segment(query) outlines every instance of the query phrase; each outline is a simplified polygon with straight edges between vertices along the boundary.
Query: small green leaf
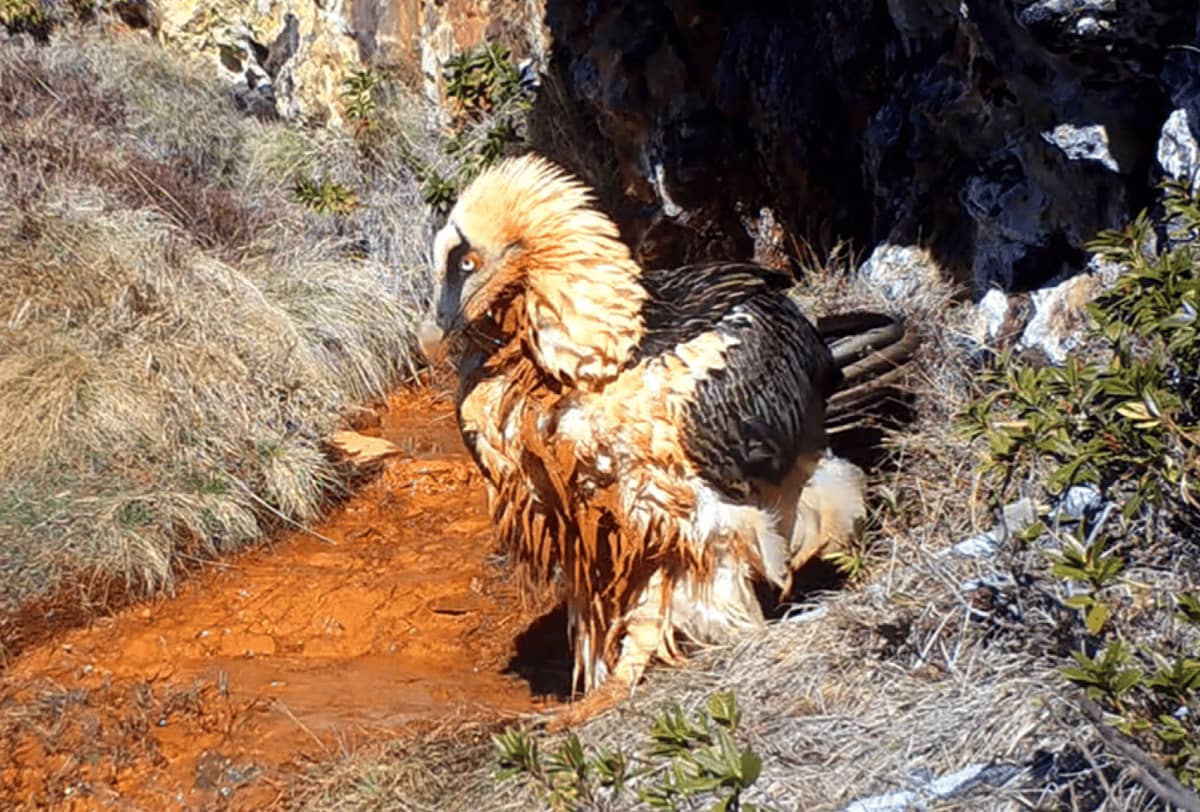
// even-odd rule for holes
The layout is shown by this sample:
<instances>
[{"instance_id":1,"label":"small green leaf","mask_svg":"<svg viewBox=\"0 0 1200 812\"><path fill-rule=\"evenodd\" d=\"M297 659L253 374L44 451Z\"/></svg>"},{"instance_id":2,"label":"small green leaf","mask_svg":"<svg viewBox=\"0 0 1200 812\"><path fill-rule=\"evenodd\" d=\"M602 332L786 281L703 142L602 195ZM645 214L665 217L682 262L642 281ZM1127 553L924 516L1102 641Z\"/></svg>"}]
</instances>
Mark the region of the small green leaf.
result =
<instances>
[{"instance_id":1,"label":"small green leaf","mask_svg":"<svg viewBox=\"0 0 1200 812\"><path fill-rule=\"evenodd\" d=\"M1096 598L1090 594L1072 595L1065 599L1064 603L1068 606L1075 609L1084 610L1096 604Z\"/></svg>"},{"instance_id":2,"label":"small green leaf","mask_svg":"<svg viewBox=\"0 0 1200 812\"><path fill-rule=\"evenodd\" d=\"M1103 603L1095 602L1087 613L1085 623L1088 632L1093 635L1099 634L1109 617L1109 610Z\"/></svg>"},{"instance_id":3,"label":"small green leaf","mask_svg":"<svg viewBox=\"0 0 1200 812\"><path fill-rule=\"evenodd\" d=\"M706 710L714 721L731 731L736 731L740 718L740 713L737 706L736 698L732 692L717 692L712 695L706 704Z\"/></svg>"},{"instance_id":4,"label":"small green leaf","mask_svg":"<svg viewBox=\"0 0 1200 812\"><path fill-rule=\"evenodd\" d=\"M1193 625L1200 626L1200 596L1182 593L1175 597L1176 598L1179 615L1183 620Z\"/></svg>"},{"instance_id":5,"label":"small green leaf","mask_svg":"<svg viewBox=\"0 0 1200 812\"><path fill-rule=\"evenodd\" d=\"M761 775L762 763L762 759L755 753L751 750L747 749L742 751L741 756L741 774L743 786L748 786L756 782Z\"/></svg>"}]
</instances>

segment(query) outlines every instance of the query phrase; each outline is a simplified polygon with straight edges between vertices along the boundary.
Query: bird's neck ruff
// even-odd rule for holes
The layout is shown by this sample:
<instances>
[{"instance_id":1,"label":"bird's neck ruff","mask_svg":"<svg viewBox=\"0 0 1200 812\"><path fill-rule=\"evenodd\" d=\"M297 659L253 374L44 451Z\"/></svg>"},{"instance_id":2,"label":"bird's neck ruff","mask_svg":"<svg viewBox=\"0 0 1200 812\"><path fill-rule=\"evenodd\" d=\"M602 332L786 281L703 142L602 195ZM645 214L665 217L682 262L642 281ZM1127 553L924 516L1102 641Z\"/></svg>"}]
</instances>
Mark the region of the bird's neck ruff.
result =
<instances>
[{"instance_id":1,"label":"bird's neck ruff","mask_svg":"<svg viewBox=\"0 0 1200 812\"><path fill-rule=\"evenodd\" d=\"M504 163L480 176L464 193L453 215L472 220L486 216L499 244L507 247L506 265L513 270L500 283L507 294L496 298L491 317L494 324L504 325L507 340L520 342L543 371L565 385L596 391L618 376L643 336L642 304L648 295L639 280L641 271L610 218L594 208L591 192L580 182L544 159L527 156Z\"/></svg>"}]
</instances>

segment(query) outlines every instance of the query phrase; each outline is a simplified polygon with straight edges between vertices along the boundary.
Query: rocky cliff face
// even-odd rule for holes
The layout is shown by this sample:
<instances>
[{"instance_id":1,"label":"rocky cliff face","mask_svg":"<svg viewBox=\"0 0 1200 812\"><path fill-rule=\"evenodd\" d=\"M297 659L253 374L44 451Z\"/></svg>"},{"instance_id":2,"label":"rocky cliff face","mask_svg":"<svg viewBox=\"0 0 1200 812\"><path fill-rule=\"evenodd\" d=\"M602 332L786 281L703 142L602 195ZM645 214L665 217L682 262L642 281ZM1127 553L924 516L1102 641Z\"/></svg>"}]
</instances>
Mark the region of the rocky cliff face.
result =
<instances>
[{"instance_id":1,"label":"rocky cliff face","mask_svg":"<svg viewBox=\"0 0 1200 812\"><path fill-rule=\"evenodd\" d=\"M337 125L341 123L340 84L352 71L370 66L394 72L435 100L440 98L441 66L454 54L486 39L501 40L520 56L540 56L542 49L541 4L533 0L255 0L137 0L117 5L118 13L131 25L150 28L166 45L205 56L233 87L236 100L253 114Z\"/></svg>"},{"instance_id":2,"label":"rocky cliff face","mask_svg":"<svg viewBox=\"0 0 1200 812\"><path fill-rule=\"evenodd\" d=\"M299 0L133 0L115 7L173 45L206 54L234 86L237 100L253 113L338 123L341 80L366 64L398 73L439 101L442 65L453 53L496 38L549 74L532 119L533 144L594 183L647 263L676 263L710 256L749 257L783 265L795 239L821 250L846 239L865 255L864 274L900 288L928 272L951 276L977 301L990 290L1027 291L1056 284L1088 266L1084 244L1100 229L1117 226L1155 199L1155 184L1166 177L1196 177L1200 170L1200 11L1195 3L1170 0L698 0Z\"/></svg>"},{"instance_id":3,"label":"rocky cliff face","mask_svg":"<svg viewBox=\"0 0 1200 812\"><path fill-rule=\"evenodd\" d=\"M553 44L550 72L618 158L621 193L635 202L632 230L658 261L676 261L714 254L750 256L764 221L774 219L787 233L821 247L846 238L875 255L867 270L885 268L901 249L934 262L978 299L990 288L1028 290L1077 271L1088 261L1082 246L1100 229L1116 226L1154 198L1154 184L1165 175L1195 176L1200 167L1200 15L1195 4L1166 0L815 0L787 3L752 0L548 0L546 18ZM569 150L555 156L570 163Z\"/></svg>"}]
</instances>

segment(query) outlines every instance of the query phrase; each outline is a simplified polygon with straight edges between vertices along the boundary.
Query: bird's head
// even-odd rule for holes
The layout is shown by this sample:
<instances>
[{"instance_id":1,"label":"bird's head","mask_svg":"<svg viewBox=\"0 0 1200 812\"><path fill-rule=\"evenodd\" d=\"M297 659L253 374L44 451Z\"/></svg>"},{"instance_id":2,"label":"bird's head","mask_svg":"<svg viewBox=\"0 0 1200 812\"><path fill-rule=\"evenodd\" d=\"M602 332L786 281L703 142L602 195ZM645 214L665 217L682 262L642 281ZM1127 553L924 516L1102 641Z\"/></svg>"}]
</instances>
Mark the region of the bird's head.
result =
<instances>
[{"instance_id":1,"label":"bird's head","mask_svg":"<svg viewBox=\"0 0 1200 812\"><path fill-rule=\"evenodd\" d=\"M497 235L486 230L487 222L472 224L473 242L452 219L436 236L433 248L435 267L435 288L429 311L418 328L417 336L423 353L432 361L440 361L452 340L465 338L479 342L501 342L502 338L491 327L505 287L509 285L508 275L501 273L506 259L510 259L515 246L497 246Z\"/></svg>"},{"instance_id":2,"label":"bird's head","mask_svg":"<svg viewBox=\"0 0 1200 812\"><path fill-rule=\"evenodd\" d=\"M438 361L446 344L465 339L483 349L520 342L544 371L569 384L599 385L615 376L642 334L641 305L647 294L638 281L640 271L610 218L593 208L591 191L583 184L544 158L530 155L505 161L479 175L463 192L434 242L435 288L432 304L417 334L423 351L430 360Z\"/></svg>"}]
</instances>

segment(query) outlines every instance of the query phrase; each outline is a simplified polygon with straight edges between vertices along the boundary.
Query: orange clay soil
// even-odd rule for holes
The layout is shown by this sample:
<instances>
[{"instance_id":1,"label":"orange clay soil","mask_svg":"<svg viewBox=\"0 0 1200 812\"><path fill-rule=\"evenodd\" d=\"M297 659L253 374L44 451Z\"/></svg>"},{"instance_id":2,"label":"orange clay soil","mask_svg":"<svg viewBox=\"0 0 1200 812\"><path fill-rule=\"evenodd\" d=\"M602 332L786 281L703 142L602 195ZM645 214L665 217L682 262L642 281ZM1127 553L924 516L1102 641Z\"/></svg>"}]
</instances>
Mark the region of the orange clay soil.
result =
<instances>
[{"instance_id":1,"label":"orange clay soil","mask_svg":"<svg viewBox=\"0 0 1200 812\"><path fill-rule=\"evenodd\" d=\"M334 543L300 532L211 568L186 582L176 596L134 606L82 629L66 630L22 654L0 676L0 808L257 809L286 799L289 774L373 738L413 735L449 720L495 721L546 708L553 700L537 695L565 689L565 629L522 605L511 575L497 559L485 509L483 484L460 443L449 398L422 390L393 397L378 427L363 432L388 438L400 448L376 478L313 530Z\"/></svg>"}]
</instances>

